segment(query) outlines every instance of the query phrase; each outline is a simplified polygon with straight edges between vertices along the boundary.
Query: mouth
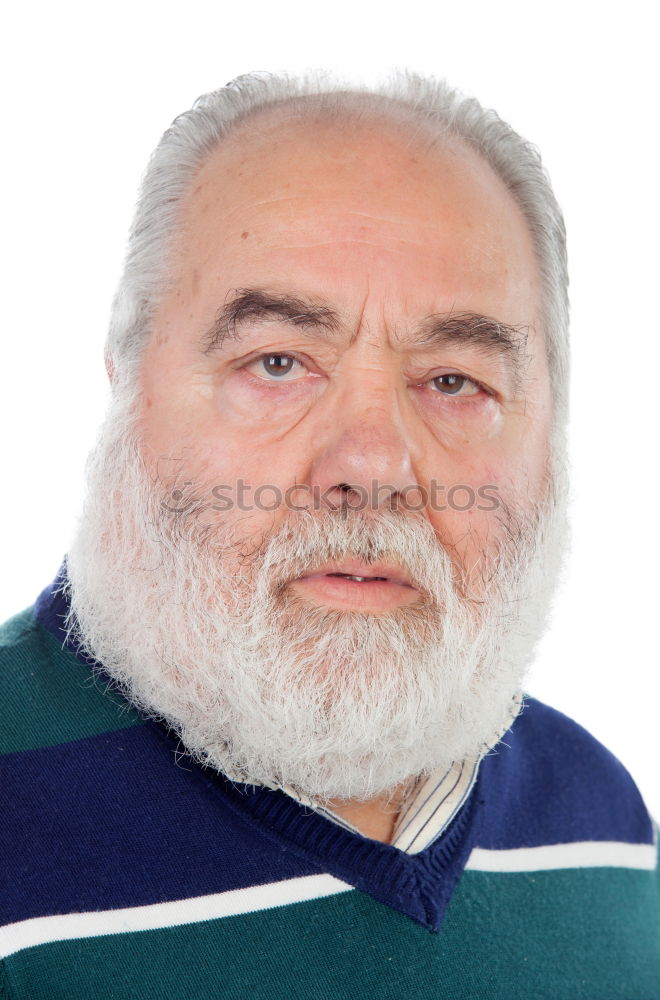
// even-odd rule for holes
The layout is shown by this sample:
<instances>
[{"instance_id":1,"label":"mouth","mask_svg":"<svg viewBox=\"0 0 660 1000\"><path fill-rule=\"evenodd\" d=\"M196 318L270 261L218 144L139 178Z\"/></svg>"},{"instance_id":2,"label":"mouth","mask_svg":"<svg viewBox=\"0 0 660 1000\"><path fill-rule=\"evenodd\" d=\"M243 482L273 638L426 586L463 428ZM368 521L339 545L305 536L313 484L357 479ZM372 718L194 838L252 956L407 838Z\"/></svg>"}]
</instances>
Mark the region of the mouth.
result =
<instances>
[{"instance_id":1,"label":"mouth","mask_svg":"<svg viewBox=\"0 0 660 1000\"><path fill-rule=\"evenodd\" d=\"M380 562L369 564L357 559L345 559L320 566L302 575L299 579L314 579L322 577L345 579L360 583L387 582L401 586L409 587L413 586L406 572L399 566L392 563Z\"/></svg>"},{"instance_id":2,"label":"mouth","mask_svg":"<svg viewBox=\"0 0 660 1000\"><path fill-rule=\"evenodd\" d=\"M365 576L339 572L332 572L324 574L308 574L300 578L301 580L327 578L334 578L347 580L362 584L368 584L376 582L386 582L403 586L411 586L407 583L392 577L382 576Z\"/></svg>"},{"instance_id":3,"label":"mouth","mask_svg":"<svg viewBox=\"0 0 660 1000\"><path fill-rule=\"evenodd\" d=\"M406 573L397 565L380 563L369 565L358 560L345 560L340 563L321 566L290 582L294 586L315 602L341 608L376 612L407 604L419 599L420 592L410 581Z\"/></svg>"}]
</instances>

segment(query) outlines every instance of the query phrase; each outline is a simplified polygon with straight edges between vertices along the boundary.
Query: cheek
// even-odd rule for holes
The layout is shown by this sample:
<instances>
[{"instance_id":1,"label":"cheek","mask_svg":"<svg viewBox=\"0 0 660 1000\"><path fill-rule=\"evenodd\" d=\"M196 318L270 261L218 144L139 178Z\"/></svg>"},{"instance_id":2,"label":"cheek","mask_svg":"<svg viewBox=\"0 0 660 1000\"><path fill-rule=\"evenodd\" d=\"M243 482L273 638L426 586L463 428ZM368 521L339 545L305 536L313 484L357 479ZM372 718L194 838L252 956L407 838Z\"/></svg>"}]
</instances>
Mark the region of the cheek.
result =
<instances>
[{"instance_id":1,"label":"cheek","mask_svg":"<svg viewBox=\"0 0 660 1000\"><path fill-rule=\"evenodd\" d=\"M158 377L149 373L142 379L142 403L139 422L139 430L151 464L178 464L188 480L218 484L243 481L255 484L273 480L273 476L286 474L288 452L282 431L282 423L266 408L228 406L212 379L186 374L176 377L175 365L169 368L160 360Z\"/></svg>"},{"instance_id":2,"label":"cheek","mask_svg":"<svg viewBox=\"0 0 660 1000\"><path fill-rule=\"evenodd\" d=\"M539 472L523 453L500 448L494 453L492 447L485 450L482 456L473 452L448 465L446 454L443 463L439 462L444 475L428 483L429 497L428 516L440 540L447 548L458 566L464 570L471 568L475 571L496 554L499 545L507 536L507 523L512 515L529 511L540 487Z\"/></svg>"},{"instance_id":3,"label":"cheek","mask_svg":"<svg viewBox=\"0 0 660 1000\"><path fill-rule=\"evenodd\" d=\"M519 482L525 466L524 456L515 452L511 453L503 441L472 441L461 449L451 450L444 446L434 449L434 457L429 456L424 463L424 480L430 493L441 494L449 504L449 509L476 510L476 502L483 491L510 493L514 483ZM475 498L475 502L470 504L470 497Z\"/></svg>"},{"instance_id":4,"label":"cheek","mask_svg":"<svg viewBox=\"0 0 660 1000\"><path fill-rule=\"evenodd\" d=\"M472 488L461 487L446 493L443 498L444 510L429 511L430 519L439 540L448 553L457 569L476 583L484 570L493 565L501 545L508 535L506 531L506 500L496 487L485 485Z\"/></svg>"},{"instance_id":5,"label":"cheek","mask_svg":"<svg viewBox=\"0 0 660 1000\"><path fill-rule=\"evenodd\" d=\"M169 490L170 497L177 490L179 506L187 505L189 510L193 500L205 505L205 510L197 515L199 525L227 528L232 532L229 541L239 544L246 542L249 551L277 527L288 513L285 503L288 488L298 479L294 452L283 443L272 439L258 440L253 433L235 433L224 428L216 434L201 428L185 438L180 434L178 456L167 464L159 461L159 476L163 488ZM169 456L176 453L170 441ZM171 473L167 479L161 474L168 469Z\"/></svg>"}]
</instances>

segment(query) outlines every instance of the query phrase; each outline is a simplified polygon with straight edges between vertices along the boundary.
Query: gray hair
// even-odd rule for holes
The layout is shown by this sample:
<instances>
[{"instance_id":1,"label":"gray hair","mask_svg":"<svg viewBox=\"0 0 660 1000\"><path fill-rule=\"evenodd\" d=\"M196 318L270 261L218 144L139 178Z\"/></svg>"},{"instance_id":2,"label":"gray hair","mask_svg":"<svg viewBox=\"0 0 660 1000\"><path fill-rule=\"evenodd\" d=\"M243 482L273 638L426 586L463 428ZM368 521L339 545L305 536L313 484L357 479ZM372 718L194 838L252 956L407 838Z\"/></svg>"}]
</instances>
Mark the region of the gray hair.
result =
<instances>
[{"instance_id":1,"label":"gray hair","mask_svg":"<svg viewBox=\"0 0 660 1000\"><path fill-rule=\"evenodd\" d=\"M564 222L537 149L522 138L492 110L485 110L476 99L466 97L443 82L406 72L395 73L386 83L373 87L349 85L318 71L300 78L262 73L243 75L226 86L198 98L191 109L175 119L154 150L143 179L122 276L113 304L106 353L121 385L135 387L142 351L149 336L151 321L167 278L168 250L176 236L182 201L191 189L194 176L210 153L238 124L256 112L286 103L303 115L312 106L341 116L361 101L361 108L406 112L409 118L442 136L458 137L474 148L501 178L524 213L535 247L543 290L543 320L555 411L555 432L561 436L568 405L568 284Z\"/></svg>"}]
</instances>

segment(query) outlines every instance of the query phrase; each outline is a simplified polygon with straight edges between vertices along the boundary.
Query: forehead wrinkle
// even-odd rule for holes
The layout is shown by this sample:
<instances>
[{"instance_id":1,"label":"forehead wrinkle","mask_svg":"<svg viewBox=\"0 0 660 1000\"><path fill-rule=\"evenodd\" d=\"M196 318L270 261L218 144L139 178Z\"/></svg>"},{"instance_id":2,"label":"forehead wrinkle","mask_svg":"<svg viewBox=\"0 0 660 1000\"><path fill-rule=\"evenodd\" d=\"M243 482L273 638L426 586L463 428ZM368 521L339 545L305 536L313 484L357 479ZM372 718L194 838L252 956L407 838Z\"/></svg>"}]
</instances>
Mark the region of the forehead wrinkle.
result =
<instances>
[{"instance_id":1,"label":"forehead wrinkle","mask_svg":"<svg viewBox=\"0 0 660 1000\"><path fill-rule=\"evenodd\" d=\"M344 213L348 216L354 216L359 219L363 219L381 223L382 222L398 226L413 226L421 228L435 229L434 223L418 218L411 219L411 218L376 215L370 212L364 212L356 210L349 210Z\"/></svg>"},{"instance_id":2,"label":"forehead wrinkle","mask_svg":"<svg viewBox=\"0 0 660 1000\"><path fill-rule=\"evenodd\" d=\"M369 247L377 250L381 253L395 254L400 250L398 246L385 247L382 242L373 241L361 238L344 238L333 240L332 239L316 242L284 243L268 244L284 252L288 251L335 248L340 247ZM390 242L407 246L414 245L416 241L399 239L394 240L390 239ZM431 259L435 259L434 255L428 254Z\"/></svg>"}]
</instances>

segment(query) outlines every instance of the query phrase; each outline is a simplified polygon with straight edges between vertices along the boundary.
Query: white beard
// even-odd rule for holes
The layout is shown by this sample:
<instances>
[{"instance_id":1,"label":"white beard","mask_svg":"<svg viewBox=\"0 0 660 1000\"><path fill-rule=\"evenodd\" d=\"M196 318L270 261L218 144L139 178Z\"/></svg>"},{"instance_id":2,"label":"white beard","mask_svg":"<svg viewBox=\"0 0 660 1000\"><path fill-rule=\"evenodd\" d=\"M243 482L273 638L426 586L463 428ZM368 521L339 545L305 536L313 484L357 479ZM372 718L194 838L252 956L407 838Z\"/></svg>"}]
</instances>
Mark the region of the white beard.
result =
<instances>
[{"instance_id":1,"label":"white beard","mask_svg":"<svg viewBox=\"0 0 660 1000\"><path fill-rule=\"evenodd\" d=\"M192 756L241 782L288 786L317 799L368 799L386 793L407 780L483 753L501 737L546 619L564 548L564 495L554 484L542 508L509 515L499 526L502 538L496 554L482 560L476 580L458 571L426 518L406 511L289 513L267 539L241 539L201 500L182 516L163 510L164 490L148 480L128 405L114 404L88 465L88 497L68 558L71 604L69 632L121 687L131 702L173 727ZM321 563L348 556L392 561L404 568L421 593L419 602L377 615L315 606L292 593L286 583Z\"/></svg>"}]
</instances>

